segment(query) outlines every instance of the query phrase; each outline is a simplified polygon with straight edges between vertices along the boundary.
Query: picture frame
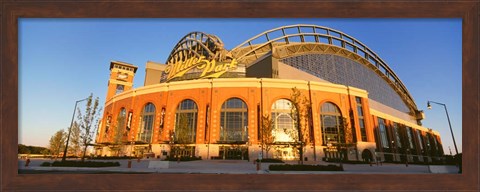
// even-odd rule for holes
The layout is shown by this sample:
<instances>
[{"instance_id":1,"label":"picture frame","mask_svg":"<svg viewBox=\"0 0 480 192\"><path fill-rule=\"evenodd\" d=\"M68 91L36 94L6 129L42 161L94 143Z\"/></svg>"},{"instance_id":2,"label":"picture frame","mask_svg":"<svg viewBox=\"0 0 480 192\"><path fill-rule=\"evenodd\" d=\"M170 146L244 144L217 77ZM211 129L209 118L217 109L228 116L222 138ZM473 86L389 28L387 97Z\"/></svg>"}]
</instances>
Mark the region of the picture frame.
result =
<instances>
[{"instance_id":1,"label":"picture frame","mask_svg":"<svg viewBox=\"0 0 480 192\"><path fill-rule=\"evenodd\" d=\"M252 2L230 1L226 2L214 1L185 2L181 1L154 2L150 1L91 1L79 2L70 0L57 2L41 0L32 2L28 1L2 1L1 6L1 46L0 50L1 58L0 70L1 88L0 134L1 142L1 191L40 190L50 191L61 190L83 190L88 191L111 190L209 190L340 190L459 190L476 191L480 190L479 179L479 115L478 111L479 83L479 32L480 2L474 1L423 2L412 1L402 2L398 1L332 2L308 2L280 1ZM18 174L17 152L18 138L18 81L18 18L193 18L195 17L206 18L320 18L328 17L333 18L462 18L462 84L463 88L462 101L463 126L462 130L463 146L463 172L459 174L324 174L253 174L249 175L225 174L50 174Z\"/></svg>"}]
</instances>

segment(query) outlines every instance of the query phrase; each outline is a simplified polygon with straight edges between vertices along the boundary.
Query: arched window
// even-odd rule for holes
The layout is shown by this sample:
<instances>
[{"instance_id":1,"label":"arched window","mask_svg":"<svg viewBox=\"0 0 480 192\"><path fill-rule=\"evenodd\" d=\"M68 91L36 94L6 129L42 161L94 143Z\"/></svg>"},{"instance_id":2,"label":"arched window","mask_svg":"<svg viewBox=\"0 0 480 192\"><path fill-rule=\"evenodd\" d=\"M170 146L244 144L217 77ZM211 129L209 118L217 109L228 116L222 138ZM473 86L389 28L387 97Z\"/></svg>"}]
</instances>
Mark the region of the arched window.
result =
<instances>
[{"instance_id":1,"label":"arched window","mask_svg":"<svg viewBox=\"0 0 480 192\"><path fill-rule=\"evenodd\" d=\"M124 90L124 85L117 85L116 89L116 93L114 94L118 94L123 92Z\"/></svg>"},{"instance_id":2,"label":"arched window","mask_svg":"<svg viewBox=\"0 0 480 192\"><path fill-rule=\"evenodd\" d=\"M246 104L241 99L235 98L231 98L224 102L221 108L221 113L220 136L220 142L244 142L248 141L248 110Z\"/></svg>"},{"instance_id":3,"label":"arched window","mask_svg":"<svg viewBox=\"0 0 480 192\"><path fill-rule=\"evenodd\" d=\"M274 122L274 129L273 133L275 136L275 142L293 142L298 141L298 130L294 121L292 117L297 114L291 114L296 109L292 102L288 100L284 99L278 99L272 106L272 119Z\"/></svg>"},{"instance_id":4,"label":"arched window","mask_svg":"<svg viewBox=\"0 0 480 192\"><path fill-rule=\"evenodd\" d=\"M150 143L151 141L155 116L155 107L153 103L147 103L144 107L141 115L140 130L138 134L138 140L143 142Z\"/></svg>"},{"instance_id":5,"label":"arched window","mask_svg":"<svg viewBox=\"0 0 480 192\"><path fill-rule=\"evenodd\" d=\"M108 133L109 131L110 126L112 117L110 116L112 115L107 115L105 129L105 133Z\"/></svg>"},{"instance_id":6,"label":"arched window","mask_svg":"<svg viewBox=\"0 0 480 192\"><path fill-rule=\"evenodd\" d=\"M178 105L175 118L175 142L177 143L186 144L195 143L196 139L195 138L196 134L197 114L198 110L197 106L195 102L189 99L184 100Z\"/></svg>"},{"instance_id":7,"label":"arched window","mask_svg":"<svg viewBox=\"0 0 480 192\"><path fill-rule=\"evenodd\" d=\"M344 143L345 141L344 132L342 124L342 117L340 112L338 108L335 104L328 102L321 106L320 120L321 122L321 130L323 138L323 145L326 145L328 143Z\"/></svg>"},{"instance_id":8,"label":"arched window","mask_svg":"<svg viewBox=\"0 0 480 192\"><path fill-rule=\"evenodd\" d=\"M126 133L125 130L126 132L126 110L125 108L121 108L118 116L117 117L117 125L115 130L116 132L115 140L121 139L119 137Z\"/></svg>"}]
</instances>

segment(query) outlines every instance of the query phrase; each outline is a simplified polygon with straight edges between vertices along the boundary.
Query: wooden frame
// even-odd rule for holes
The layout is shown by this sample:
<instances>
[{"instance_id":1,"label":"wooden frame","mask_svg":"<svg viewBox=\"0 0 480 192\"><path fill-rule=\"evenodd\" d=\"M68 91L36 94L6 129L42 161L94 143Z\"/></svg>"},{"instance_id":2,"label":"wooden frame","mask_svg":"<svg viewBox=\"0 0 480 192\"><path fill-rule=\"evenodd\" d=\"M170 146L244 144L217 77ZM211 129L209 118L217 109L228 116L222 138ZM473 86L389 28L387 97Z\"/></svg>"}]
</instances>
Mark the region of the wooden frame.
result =
<instances>
[{"instance_id":1,"label":"wooden frame","mask_svg":"<svg viewBox=\"0 0 480 192\"><path fill-rule=\"evenodd\" d=\"M34 1L24 1L4 0L1 4L1 24L0 28L1 40L0 58L1 104L0 118L1 160L0 191L37 190L93 190L241 190L349 190L353 189L372 190L461 190L476 191L480 190L479 179L479 65L479 31L480 3L476 0L437 2L398 1L336 2L296 2L292 1L244 2L235 1L229 2L182 2L120 1L89 1L79 2L71 0L65 0L57 2L44 0ZM463 18L462 35L463 109L463 174L404 174L400 175L368 174L269 175L195 174L94 174L70 174L18 175L17 168L18 121L18 18L32 18L34 17L103 18L108 17L125 18L129 17L142 18L162 17L181 18L201 17L214 18L218 17L227 18L240 17L251 18L274 17L290 18L294 17L315 18L319 17L348 18L356 17L363 18Z\"/></svg>"}]
</instances>

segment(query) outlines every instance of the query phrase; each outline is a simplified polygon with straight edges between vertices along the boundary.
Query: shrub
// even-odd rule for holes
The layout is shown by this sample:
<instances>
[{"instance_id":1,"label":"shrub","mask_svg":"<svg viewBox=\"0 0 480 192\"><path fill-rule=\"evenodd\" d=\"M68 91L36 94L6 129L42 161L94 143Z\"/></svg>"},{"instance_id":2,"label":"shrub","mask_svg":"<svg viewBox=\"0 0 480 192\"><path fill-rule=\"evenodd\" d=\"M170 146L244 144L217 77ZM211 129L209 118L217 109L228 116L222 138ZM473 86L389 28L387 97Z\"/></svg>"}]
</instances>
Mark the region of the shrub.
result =
<instances>
[{"instance_id":1,"label":"shrub","mask_svg":"<svg viewBox=\"0 0 480 192\"><path fill-rule=\"evenodd\" d=\"M63 161L65 162L60 161L56 161L52 163L51 166L58 167L109 167L120 166L120 163L118 162L104 162L86 161L84 162L80 161ZM47 163L46 161L45 163ZM42 165L43 167L43 164Z\"/></svg>"},{"instance_id":2,"label":"shrub","mask_svg":"<svg viewBox=\"0 0 480 192\"><path fill-rule=\"evenodd\" d=\"M135 159L139 157L125 156L102 156L104 157L100 156L96 156L98 157L89 157L89 159L105 160L109 160L122 159Z\"/></svg>"},{"instance_id":3,"label":"shrub","mask_svg":"<svg viewBox=\"0 0 480 192\"><path fill-rule=\"evenodd\" d=\"M293 164L295 165L287 164L283 164L279 165L271 165L269 166L269 170L274 171L343 171L343 168L335 165L301 165Z\"/></svg>"},{"instance_id":4,"label":"shrub","mask_svg":"<svg viewBox=\"0 0 480 192\"><path fill-rule=\"evenodd\" d=\"M339 163L341 162L345 164L370 164L370 162L369 161L355 160L341 160L338 158L327 158L323 157L322 160L323 161L333 163ZM373 164L377 162L373 161L372 161Z\"/></svg>"},{"instance_id":5,"label":"shrub","mask_svg":"<svg viewBox=\"0 0 480 192\"><path fill-rule=\"evenodd\" d=\"M199 157L192 156L194 157L187 156L183 156L179 158L181 159L176 158L178 157L174 157L166 156L168 157L164 160L169 161L179 161L177 160L184 161L188 161L201 160L201 159L200 155Z\"/></svg>"},{"instance_id":6,"label":"shrub","mask_svg":"<svg viewBox=\"0 0 480 192\"><path fill-rule=\"evenodd\" d=\"M261 162L259 161L266 163L285 163L280 159L273 159L269 158L267 159L263 159L261 160L257 159L256 162Z\"/></svg>"},{"instance_id":7,"label":"shrub","mask_svg":"<svg viewBox=\"0 0 480 192\"><path fill-rule=\"evenodd\" d=\"M347 160L343 160L345 161L341 161L342 163L347 164L370 164L370 162L366 161L361 161ZM330 160L325 161L327 162L338 163L340 163L340 161L336 160L328 159ZM374 163L376 162L371 162Z\"/></svg>"}]
</instances>

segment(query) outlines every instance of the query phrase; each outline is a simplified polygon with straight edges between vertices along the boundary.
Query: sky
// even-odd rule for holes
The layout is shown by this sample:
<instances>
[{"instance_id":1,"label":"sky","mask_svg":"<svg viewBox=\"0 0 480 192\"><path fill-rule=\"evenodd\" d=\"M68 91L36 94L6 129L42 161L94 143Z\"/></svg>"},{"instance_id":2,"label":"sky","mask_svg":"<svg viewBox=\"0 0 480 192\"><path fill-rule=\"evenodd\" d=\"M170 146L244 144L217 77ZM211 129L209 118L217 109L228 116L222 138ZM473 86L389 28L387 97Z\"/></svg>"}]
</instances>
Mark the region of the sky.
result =
<instances>
[{"instance_id":1,"label":"sky","mask_svg":"<svg viewBox=\"0 0 480 192\"><path fill-rule=\"evenodd\" d=\"M103 107L105 100L109 75L109 65L112 60L130 63L139 67L134 80L134 88L143 86L146 61L164 63L176 43L185 35L194 31L200 31L218 36L225 43L225 48L229 50L256 35L270 29L293 24L310 24L328 27L345 33L357 39L379 55L397 75L405 85L414 99L419 110L424 110L426 117L422 122L424 127L431 128L440 132L445 154L450 154L449 148L455 154L452 138L443 106L433 104L431 110L427 109L427 100L439 102L447 105L458 150L462 152L462 23L461 19L50 19L20 18L19 26L19 144L47 147L50 137L57 131L62 129L67 130L71 122L75 101L85 98L92 94L99 99ZM86 101L78 105L83 108Z\"/></svg>"}]
</instances>

